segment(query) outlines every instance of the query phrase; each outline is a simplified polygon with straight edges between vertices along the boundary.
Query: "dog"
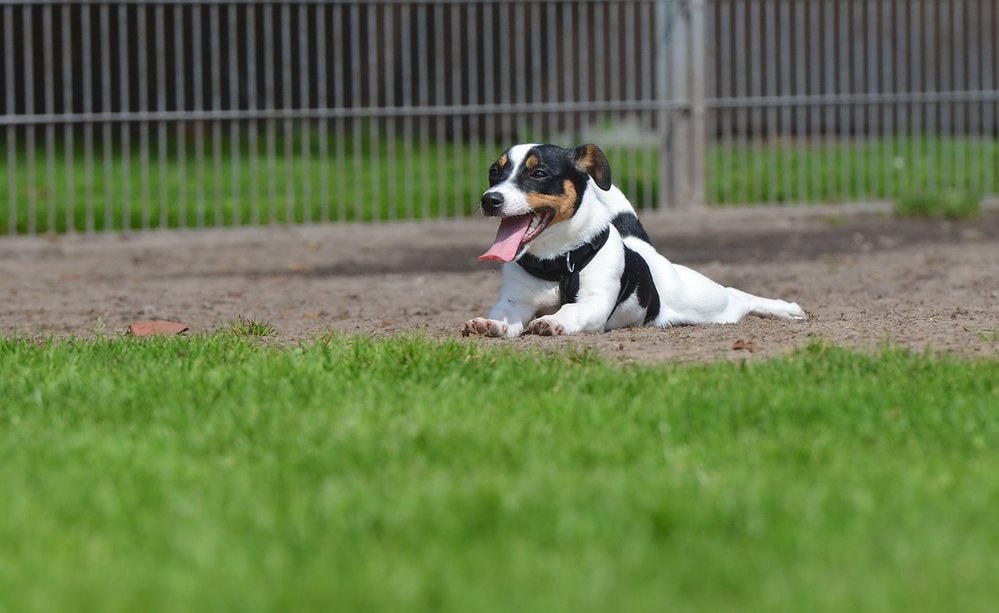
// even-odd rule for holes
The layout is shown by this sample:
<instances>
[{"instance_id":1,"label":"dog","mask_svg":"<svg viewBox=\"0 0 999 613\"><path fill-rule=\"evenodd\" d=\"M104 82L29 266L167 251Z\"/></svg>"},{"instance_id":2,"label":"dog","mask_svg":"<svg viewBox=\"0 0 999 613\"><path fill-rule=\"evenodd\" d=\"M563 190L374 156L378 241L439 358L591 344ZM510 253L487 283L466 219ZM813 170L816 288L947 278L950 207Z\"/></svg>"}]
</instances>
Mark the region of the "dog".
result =
<instances>
[{"instance_id":1,"label":"dog","mask_svg":"<svg viewBox=\"0 0 999 613\"><path fill-rule=\"evenodd\" d=\"M545 336L604 331L622 327L735 323L750 315L785 320L806 320L806 315L796 303L759 297L715 282L689 268L672 263L654 249L630 202L612 182L610 165L600 148L589 143L570 150L548 144L518 144L505 151L488 171L489 188L480 199L483 214L501 219L493 245L478 260L503 262L500 296L486 317L464 322L462 336L517 337L525 333Z\"/></svg>"}]
</instances>

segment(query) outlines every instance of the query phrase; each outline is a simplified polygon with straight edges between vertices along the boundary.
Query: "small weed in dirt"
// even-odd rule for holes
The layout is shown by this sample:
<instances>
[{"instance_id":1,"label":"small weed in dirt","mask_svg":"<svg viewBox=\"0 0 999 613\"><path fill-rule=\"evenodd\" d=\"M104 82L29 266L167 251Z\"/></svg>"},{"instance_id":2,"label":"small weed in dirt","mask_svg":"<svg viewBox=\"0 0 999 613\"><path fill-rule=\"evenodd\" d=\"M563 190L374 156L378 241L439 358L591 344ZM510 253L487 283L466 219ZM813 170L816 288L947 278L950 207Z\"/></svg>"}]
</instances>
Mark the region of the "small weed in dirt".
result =
<instances>
[{"instance_id":1,"label":"small weed in dirt","mask_svg":"<svg viewBox=\"0 0 999 613\"><path fill-rule=\"evenodd\" d=\"M234 321L229 323L227 330L233 335L243 337L261 337L272 336L276 334L276 329L268 322L262 322L240 316Z\"/></svg>"},{"instance_id":2,"label":"small weed in dirt","mask_svg":"<svg viewBox=\"0 0 999 613\"><path fill-rule=\"evenodd\" d=\"M897 215L904 217L944 219L968 219L978 217L981 212L981 200L979 196L970 192L954 189L940 191L913 192L902 196L895 202L894 210Z\"/></svg>"},{"instance_id":3,"label":"small weed in dirt","mask_svg":"<svg viewBox=\"0 0 999 613\"><path fill-rule=\"evenodd\" d=\"M986 330L978 333L979 338L984 341L989 342L999 342L999 330Z\"/></svg>"}]
</instances>

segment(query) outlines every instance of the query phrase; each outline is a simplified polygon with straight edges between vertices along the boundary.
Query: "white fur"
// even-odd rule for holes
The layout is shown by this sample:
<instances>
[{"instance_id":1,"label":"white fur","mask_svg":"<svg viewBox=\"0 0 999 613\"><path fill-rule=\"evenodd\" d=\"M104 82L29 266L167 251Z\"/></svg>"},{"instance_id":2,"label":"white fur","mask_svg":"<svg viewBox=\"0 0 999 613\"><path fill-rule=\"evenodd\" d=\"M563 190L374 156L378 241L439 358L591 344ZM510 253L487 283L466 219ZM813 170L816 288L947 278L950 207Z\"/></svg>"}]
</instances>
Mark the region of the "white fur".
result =
<instances>
[{"instance_id":1,"label":"white fur","mask_svg":"<svg viewBox=\"0 0 999 613\"><path fill-rule=\"evenodd\" d=\"M647 310L640 306L635 293L615 308L624 266L624 244L646 260L655 283L660 303L659 315L649 324L664 327L688 324L735 323L749 315L789 320L803 320L807 316L796 303L758 297L730 287L724 287L692 269L672 263L646 242L636 237L622 238L610 222L621 211L635 212L633 206L616 186L602 191L591 178L574 217L545 229L524 251L542 259L557 257L586 242L609 226L608 240L579 275L579 290L575 302L560 306L558 283L539 279L526 272L516 261L504 264L499 299L485 318L477 318L464 323L463 334L516 337L526 332L545 335L559 335L580 332L598 332L621 327L643 325ZM489 189L504 194L503 216L530 213L525 195L508 180ZM508 153L514 166L512 177L533 145L516 145Z\"/></svg>"}]
</instances>

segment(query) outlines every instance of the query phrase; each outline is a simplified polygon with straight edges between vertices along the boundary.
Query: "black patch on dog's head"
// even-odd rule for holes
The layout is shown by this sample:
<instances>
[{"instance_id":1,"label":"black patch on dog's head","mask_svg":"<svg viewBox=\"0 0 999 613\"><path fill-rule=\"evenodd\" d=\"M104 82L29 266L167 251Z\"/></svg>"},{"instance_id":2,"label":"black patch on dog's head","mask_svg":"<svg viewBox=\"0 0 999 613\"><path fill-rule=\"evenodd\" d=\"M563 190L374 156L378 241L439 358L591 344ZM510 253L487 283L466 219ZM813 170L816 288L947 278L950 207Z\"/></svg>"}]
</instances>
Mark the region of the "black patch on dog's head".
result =
<instances>
[{"instance_id":1,"label":"black patch on dog's head","mask_svg":"<svg viewBox=\"0 0 999 613\"><path fill-rule=\"evenodd\" d=\"M508 178L513 170L513 165L510 161L509 150L502 154L496 162L490 166L488 173L489 186L492 187Z\"/></svg>"}]
</instances>

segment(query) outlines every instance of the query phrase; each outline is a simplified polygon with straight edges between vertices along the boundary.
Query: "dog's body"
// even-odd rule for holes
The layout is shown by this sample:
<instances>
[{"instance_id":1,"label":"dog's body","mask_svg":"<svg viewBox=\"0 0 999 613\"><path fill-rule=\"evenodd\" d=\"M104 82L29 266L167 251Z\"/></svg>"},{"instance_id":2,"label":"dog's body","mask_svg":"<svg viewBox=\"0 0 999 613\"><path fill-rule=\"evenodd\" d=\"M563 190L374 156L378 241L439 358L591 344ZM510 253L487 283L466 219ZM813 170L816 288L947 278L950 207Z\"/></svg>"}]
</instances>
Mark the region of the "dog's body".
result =
<instances>
[{"instance_id":1,"label":"dog's body","mask_svg":"<svg viewBox=\"0 0 999 613\"><path fill-rule=\"evenodd\" d=\"M516 337L526 332L542 335L559 335L640 325L671 326L688 324L735 323L749 314L792 321L806 318L798 304L760 297L720 285L689 268L672 263L655 250L628 199L610 182L610 169L604 154L595 145L584 145L570 151L553 145L522 144L509 148L489 170L490 187L481 198L484 214L503 218L494 245L479 260L504 261L499 299L486 318L475 318L463 324L463 334Z\"/></svg>"}]
</instances>

